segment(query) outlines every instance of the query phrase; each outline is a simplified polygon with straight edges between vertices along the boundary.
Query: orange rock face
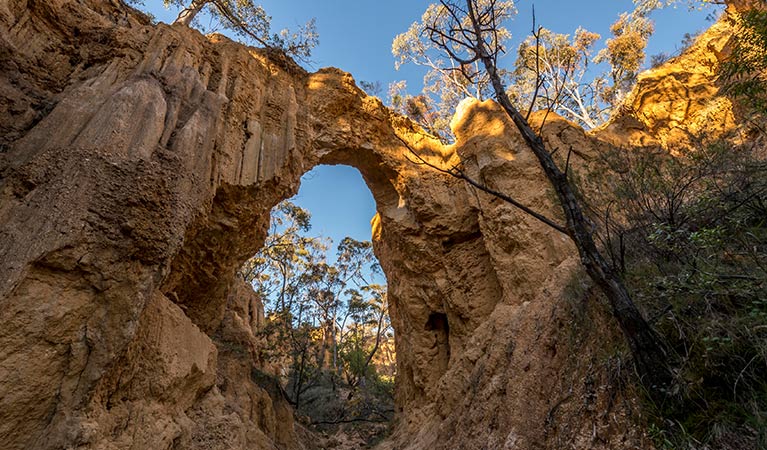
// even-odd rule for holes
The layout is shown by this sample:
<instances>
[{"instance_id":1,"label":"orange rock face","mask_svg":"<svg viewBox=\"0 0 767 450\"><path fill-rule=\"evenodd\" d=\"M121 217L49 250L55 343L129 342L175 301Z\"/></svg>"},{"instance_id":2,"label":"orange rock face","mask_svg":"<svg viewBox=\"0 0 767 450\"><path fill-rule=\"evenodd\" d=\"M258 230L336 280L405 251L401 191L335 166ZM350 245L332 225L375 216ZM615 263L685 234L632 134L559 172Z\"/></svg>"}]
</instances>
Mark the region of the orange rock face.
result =
<instances>
[{"instance_id":1,"label":"orange rock face","mask_svg":"<svg viewBox=\"0 0 767 450\"><path fill-rule=\"evenodd\" d=\"M347 164L360 170L377 203L374 248L387 275L398 362L396 433L382 448L431 449L643 448L646 444L629 413L634 399L624 392L610 392L607 373L591 370L613 328L598 306L575 307L593 296L569 240L506 204L426 166L415 164L400 137L436 166L462 164L469 174L555 218L557 210L532 154L494 103L465 102L453 122L457 144L444 147L358 89L350 75L331 68L309 75L294 64L216 36L208 38L181 26L151 25L132 12L95 0L8 1L0 5L0 325L0 440L7 449L89 448L94 449L296 449L317 447L319 441L294 421L292 411L259 356L256 332L264 317L260 300L234 277L235 269L262 246L272 206L296 192L302 175L318 164ZM644 76L630 103L633 109L593 136L556 117L549 117L544 134L551 148L574 149L580 165L610 143L623 145L668 144L693 117L714 114L729 128L726 100L716 97L709 68L683 69L674 63ZM696 49L704 62L708 50Z\"/></svg>"}]
</instances>

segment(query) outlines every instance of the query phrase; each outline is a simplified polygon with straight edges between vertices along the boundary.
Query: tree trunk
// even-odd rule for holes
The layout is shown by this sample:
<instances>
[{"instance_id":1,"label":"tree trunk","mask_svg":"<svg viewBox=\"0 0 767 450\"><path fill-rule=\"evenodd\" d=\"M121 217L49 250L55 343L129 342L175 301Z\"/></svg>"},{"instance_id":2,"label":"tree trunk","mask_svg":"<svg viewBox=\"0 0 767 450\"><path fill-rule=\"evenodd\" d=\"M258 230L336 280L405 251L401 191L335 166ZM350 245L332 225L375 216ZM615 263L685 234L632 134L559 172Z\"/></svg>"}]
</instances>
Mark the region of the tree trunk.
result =
<instances>
[{"instance_id":1,"label":"tree trunk","mask_svg":"<svg viewBox=\"0 0 767 450\"><path fill-rule=\"evenodd\" d=\"M180 12L177 18L174 22L174 24L181 24L186 26L190 26L193 20L196 16L201 10L210 0L193 0L191 4Z\"/></svg>"},{"instance_id":2,"label":"tree trunk","mask_svg":"<svg viewBox=\"0 0 767 450\"><path fill-rule=\"evenodd\" d=\"M375 355L380 345L382 328L383 322L386 312L382 309L379 314L378 322L377 326L376 337L375 343L373 348L366 359L365 366L364 364L363 374L367 372L367 369Z\"/></svg>"},{"instance_id":3,"label":"tree trunk","mask_svg":"<svg viewBox=\"0 0 767 450\"><path fill-rule=\"evenodd\" d=\"M332 358L333 372L336 373L338 366L338 354L337 331L337 322L338 306L334 310L332 322Z\"/></svg>"},{"instance_id":4,"label":"tree trunk","mask_svg":"<svg viewBox=\"0 0 767 450\"><path fill-rule=\"evenodd\" d=\"M642 315L632 300L622 280L609 265L597 248L588 223L581 206L568 180L567 172L559 169L540 135L536 134L527 121L511 103L495 66L494 60L483 41L478 38L475 49L487 71L499 103L518 128L528 146L537 158L547 178L554 189L561 204L566 220L566 226L568 234L578 250L582 263L588 275L602 291L610 303L612 311L629 346L642 382L651 389L661 389L670 387L672 374L668 360L668 355L659 337ZM482 28L478 23L472 0L467 0L469 15L477 36L482 36Z\"/></svg>"}]
</instances>

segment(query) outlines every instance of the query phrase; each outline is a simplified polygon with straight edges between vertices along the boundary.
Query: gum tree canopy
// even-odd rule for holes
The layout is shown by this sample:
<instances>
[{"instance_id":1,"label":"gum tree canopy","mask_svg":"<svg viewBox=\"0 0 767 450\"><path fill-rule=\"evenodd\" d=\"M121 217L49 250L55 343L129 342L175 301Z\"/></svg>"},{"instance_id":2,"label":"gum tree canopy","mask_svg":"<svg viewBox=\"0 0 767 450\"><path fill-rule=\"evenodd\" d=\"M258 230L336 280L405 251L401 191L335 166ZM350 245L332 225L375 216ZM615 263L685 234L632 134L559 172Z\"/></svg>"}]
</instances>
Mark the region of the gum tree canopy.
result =
<instances>
[{"instance_id":1,"label":"gum tree canopy","mask_svg":"<svg viewBox=\"0 0 767 450\"><path fill-rule=\"evenodd\" d=\"M620 15L610 28L610 36L602 43L600 35L580 27L571 34L558 33L537 25L533 16L532 33L523 40L514 53L511 48L511 30L503 23L499 23L491 36L502 55L513 57L496 68L497 74L503 82L512 101L520 105L530 105L531 110L550 110L591 130L603 124L632 88L645 61L647 41L655 30L650 15L655 10L669 6L686 5L690 8L701 8L708 4L721 4L719 0L634 0L634 9ZM404 81L392 83L389 94L393 108L423 126L429 133L446 141L453 141L449 123L459 102L468 96L482 100L493 96L491 82L478 61L463 65L447 53L461 48L459 42L447 39L448 48L433 40L434 35L428 29L443 28L446 22L455 18L446 13L441 3L433 3L426 10L419 21L412 24L407 31L396 36L391 44L397 70L406 63L426 68L423 93L413 96L409 95ZM516 16L514 0L479 1L480 7L490 3L498 15L510 20Z\"/></svg>"},{"instance_id":2,"label":"gum tree canopy","mask_svg":"<svg viewBox=\"0 0 767 450\"><path fill-rule=\"evenodd\" d=\"M182 9L174 23L179 23L190 27L198 14L204 11L225 28L246 41L252 41L265 47L280 49L289 55L303 60L310 58L312 49L319 43L314 19L309 20L305 25L294 32L284 29L277 33L271 32L271 18L261 5L248 0L164 0L165 7L178 7Z\"/></svg>"}]
</instances>

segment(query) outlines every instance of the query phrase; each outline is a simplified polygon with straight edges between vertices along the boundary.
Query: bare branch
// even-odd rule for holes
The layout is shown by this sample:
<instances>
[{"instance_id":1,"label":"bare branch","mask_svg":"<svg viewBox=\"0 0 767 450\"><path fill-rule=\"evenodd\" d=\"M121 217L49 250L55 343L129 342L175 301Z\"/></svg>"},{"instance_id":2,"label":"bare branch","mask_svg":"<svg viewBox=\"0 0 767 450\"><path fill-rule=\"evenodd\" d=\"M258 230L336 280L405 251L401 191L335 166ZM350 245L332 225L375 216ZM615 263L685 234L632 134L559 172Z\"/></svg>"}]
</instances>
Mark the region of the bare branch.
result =
<instances>
[{"instance_id":1,"label":"bare branch","mask_svg":"<svg viewBox=\"0 0 767 450\"><path fill-rule=\"evenodd\" d=\"M400 136L395 134L398 139L418 161L410 161L420 165L425 165L437 171L465 181L477 189L500 199L510 204L552 228L564 234L569 235L565 227L558 224L552 220L528 207L511 197L498 191L494 190L483 184L478 182L469 176L462 170L455 166L449 169L442 168L428 161L412 148L410 144Z\"/></svg>"}]
</instances>

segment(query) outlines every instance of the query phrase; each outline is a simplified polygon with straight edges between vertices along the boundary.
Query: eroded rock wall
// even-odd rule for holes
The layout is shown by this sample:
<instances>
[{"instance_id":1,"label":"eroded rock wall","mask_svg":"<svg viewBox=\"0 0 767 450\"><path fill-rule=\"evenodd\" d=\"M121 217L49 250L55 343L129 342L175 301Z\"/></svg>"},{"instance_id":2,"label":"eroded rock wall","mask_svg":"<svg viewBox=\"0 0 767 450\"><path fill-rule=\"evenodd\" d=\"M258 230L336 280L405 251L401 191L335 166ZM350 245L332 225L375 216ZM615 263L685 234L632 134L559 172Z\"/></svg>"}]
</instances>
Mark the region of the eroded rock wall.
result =
<instances>
[{"instance_id":1,"label":"eroded rock wall","mask_svg":"<svg viewBox=\"0 0 767 450\"><path fill-rule=\"evenodd\" d=\"M393 115L376 99L363 95L349 75L331 68L308 74L288 60L182 27L153 25L115 2L88 0L8 0L0 4L0 264L0 439L8 449L92 448L96 449L311 448L322 443L297 423L265 361L259 360L257 331L264 314L258 298L234 278L235 269L262 245L272 206L296 193L301 176L317 164L347 164L359 169L375 197L374 246L388 279L398 361L396 433L384 446L400 449L508 448L622 448L645 445L630 416L632 399L623 392L605 391L607 374L593 369L612 326L601 311L566 238L507 205L422 164L416 164L400 138L437 166L460 164L477 179L555 217L554 201L531 154L493 103L466 102L454 121L457 144L444 148L405 119ZM605 143L559 118L550 117L544 133L551 148L576 149L577 164L586 166Z\"/></svg>"},{"instance_id":2,"label":"eroded rock wall","mask_svg":"<svg viewBox=\"0 0 767 450\"><path fill-rule=\"evenodd\" d=\"M152 27L130 12L105 2L14 2L2 4L2 74L3 110L0 257L2 312L0 339L0 434L5 448L302 448L288 405L268 379L257 376L258 362L229 348L249 345L245 337L229 338L226 331L240 326L227 307L237 257L259 247L272 204L289 195L303 169L299 145L305 148L307 131L296 130L300 118L294 87L304 88L305 73L294 78L230 42L212 43L192 30ZM231 208L243 213L242 223L230 222ZM238 235L237 226L249 231Z\"/></svg>"},{"instance_id":3,"label":"eroded rock wall","mask_svg":"<svg viewBox=\"0 0 767 450\"><path fill-rule=\"evenodd\" d=\"M720 139L730 139L733 131L741 129L747 112L730 98L721 92L723 83L718 74L719 65L731 51L733 34L737 33L739 17L742 11L754 8L765 8L762 0L728 0L720 18L707 30L699 35L691 46L664 64L641 73L638 77L637 83L619 110L607 124L593 132L598 138L623 148L660 147L672 152L698 147Z\"/></svg>"}]
</instances>

